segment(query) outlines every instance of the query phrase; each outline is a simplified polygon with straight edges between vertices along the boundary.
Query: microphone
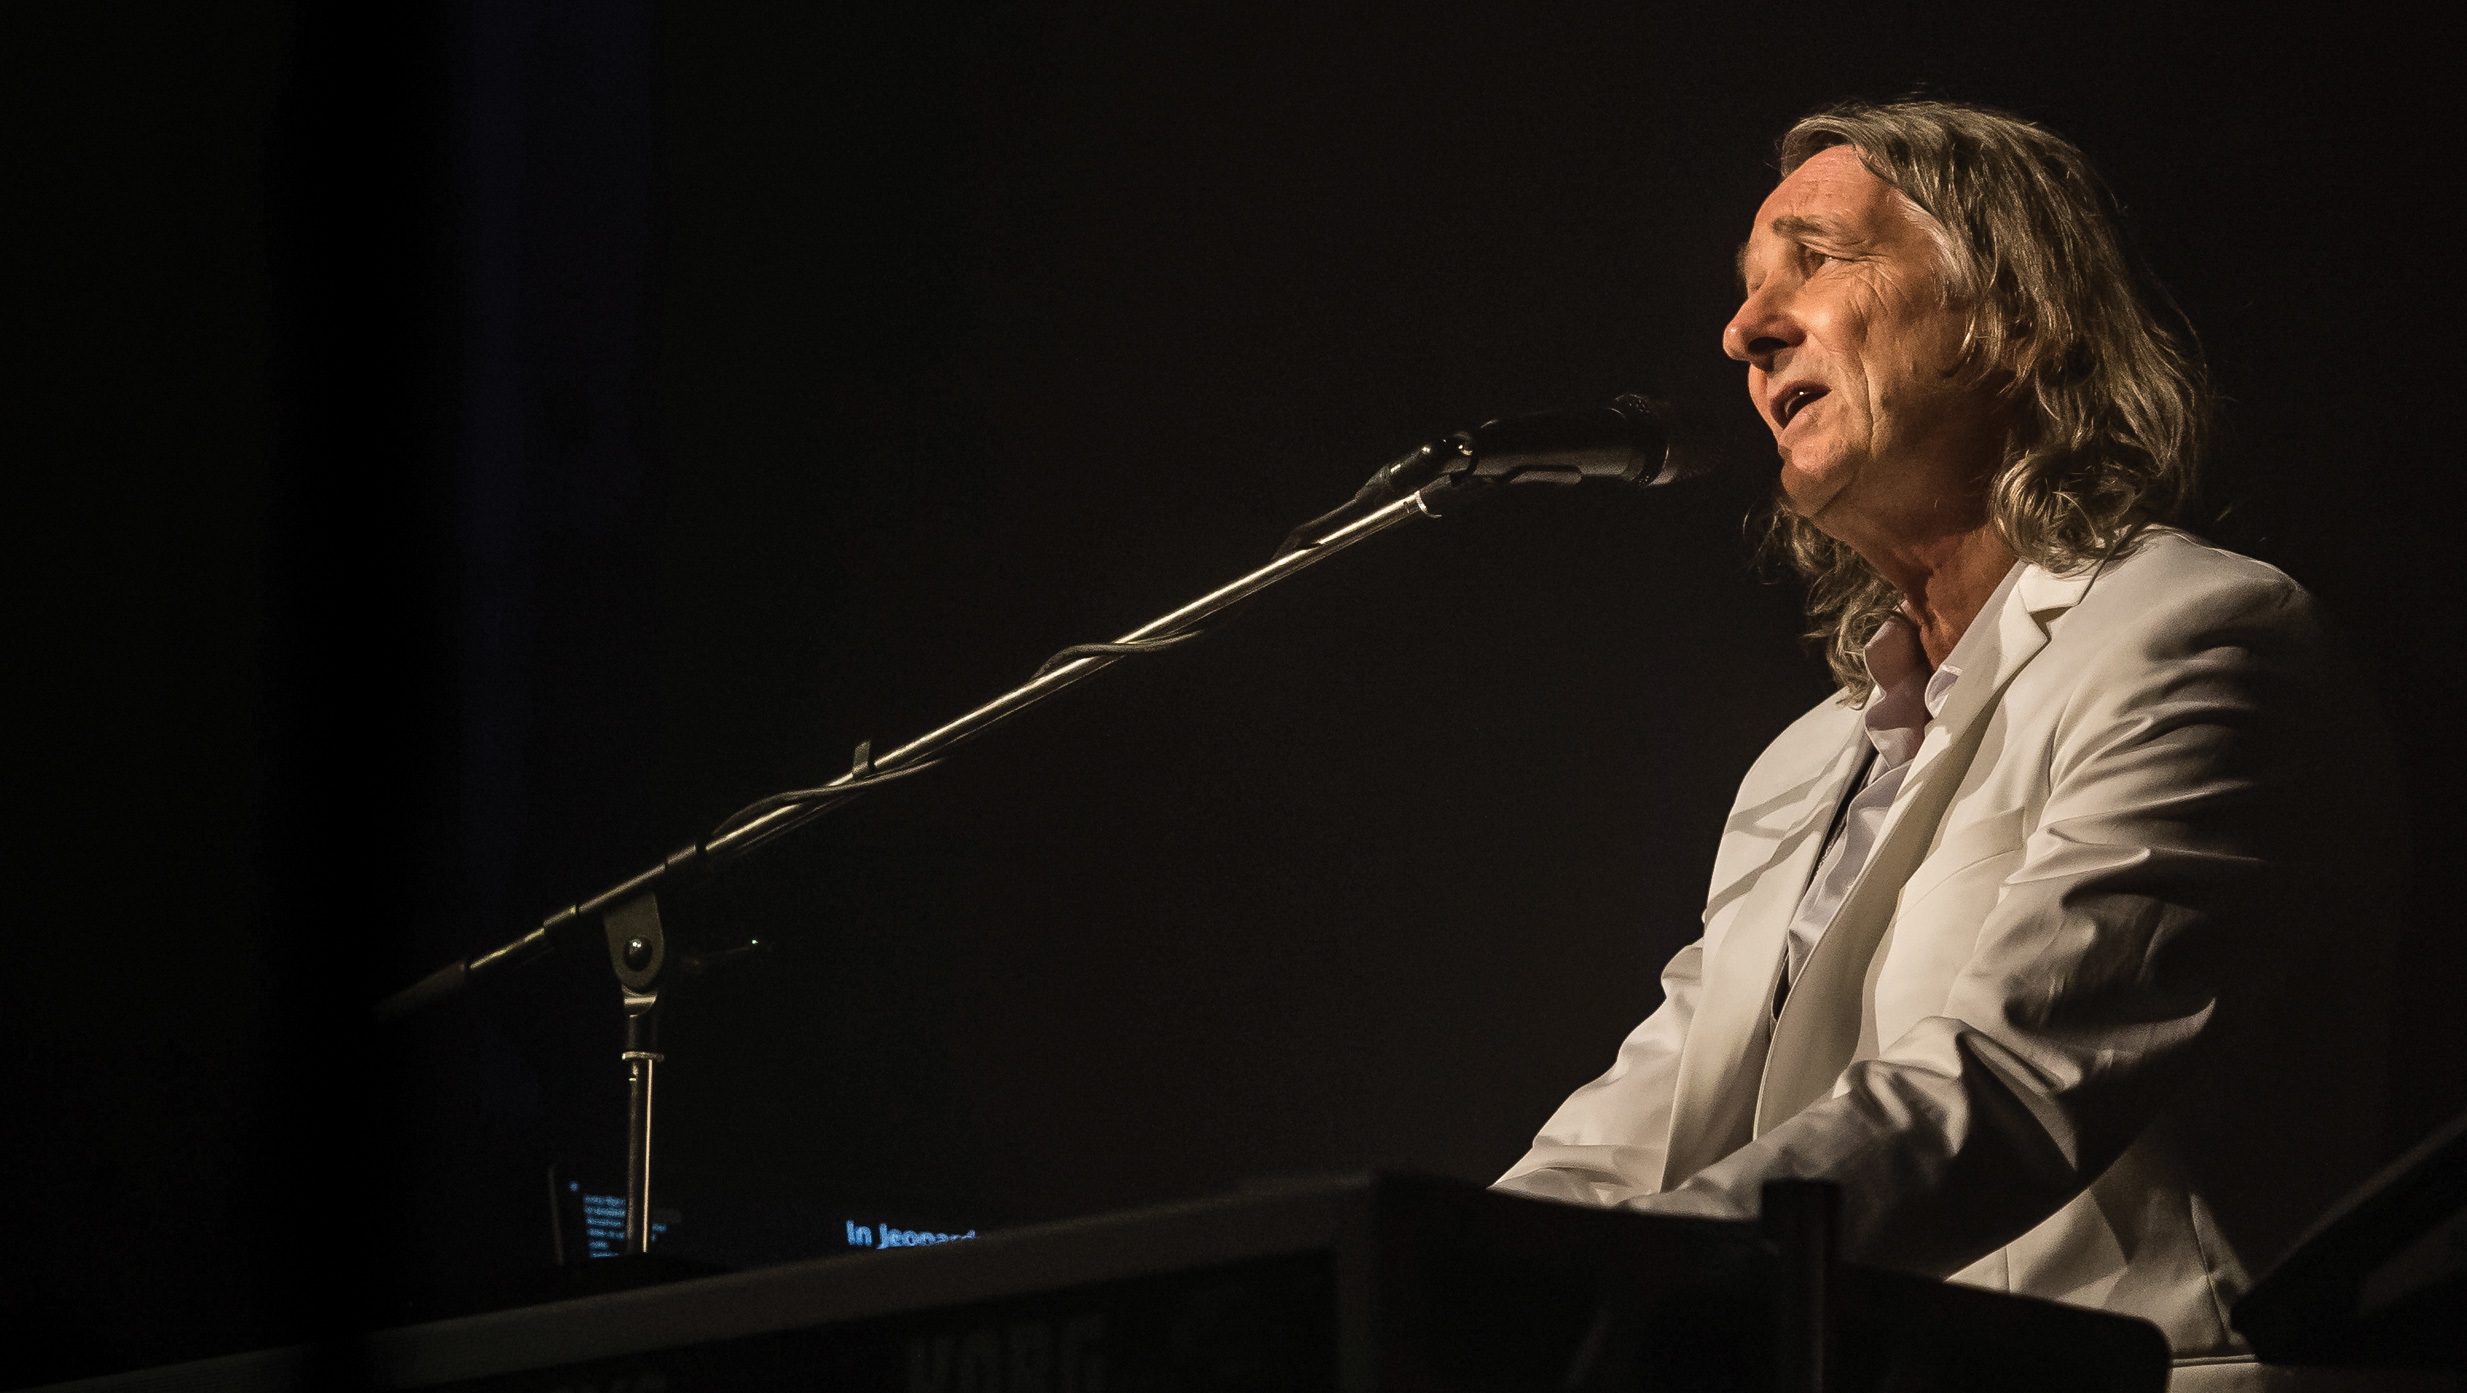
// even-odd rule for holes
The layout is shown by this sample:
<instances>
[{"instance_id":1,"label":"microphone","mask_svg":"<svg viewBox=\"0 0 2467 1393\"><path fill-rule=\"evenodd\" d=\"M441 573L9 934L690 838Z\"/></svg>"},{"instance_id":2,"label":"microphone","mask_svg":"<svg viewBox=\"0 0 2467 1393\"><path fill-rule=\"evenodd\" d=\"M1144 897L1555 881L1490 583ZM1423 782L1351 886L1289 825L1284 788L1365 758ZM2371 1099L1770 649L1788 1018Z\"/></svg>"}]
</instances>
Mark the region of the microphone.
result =
<instances>
[{"instance_id":1,"label":"microphone","mask_svg":"<svg viewBox=\"0 0 2467 1393\"><path fill-rule=\"evenodd\" d=\"M1293 530L1275 554L1280 557L1314 544L1314 540L1407 496L1423 491L1426 500L1453 499L1495 486L1530 483L1570 485L1596 479L1650 488L1709 473L1717 457L1702 445L1689 417L1664 401L1630 392L1606 405L1518 415L1493 420L1467 432L1424 445L1376 471L1351 501Z\"/></svg>"},{"instance_id":2,"label":"microphone","mask_svg":"<svg viewBox=\"0 0 2467 1393\"><path fill-rule=\"evenodd\" d=\"M1709 472L1711 455L1695 446L1685 429L1673 428L1677 414L1669 404L1633 393L1620 396L1608 405L1520 415L1494 420L1454 438L1462 459L1445 463L1437 474L1458 488L1468 483L1542 483L1568 485L1595 479L1651 488Z\"/></svg>"}]
</instances>

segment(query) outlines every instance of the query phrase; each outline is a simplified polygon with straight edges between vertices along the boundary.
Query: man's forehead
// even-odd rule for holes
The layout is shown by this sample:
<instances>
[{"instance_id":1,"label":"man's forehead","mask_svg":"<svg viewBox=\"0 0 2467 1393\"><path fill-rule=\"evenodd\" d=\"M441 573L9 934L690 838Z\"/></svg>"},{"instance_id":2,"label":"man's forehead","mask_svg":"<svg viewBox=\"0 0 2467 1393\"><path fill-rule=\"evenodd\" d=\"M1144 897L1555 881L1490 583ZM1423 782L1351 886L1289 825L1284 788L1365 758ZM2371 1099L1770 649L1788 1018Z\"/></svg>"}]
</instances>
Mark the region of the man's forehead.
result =
<instances>
[{"instance_id":1,"label":"man's forehead","mask_svg":"<svg viewBox=\"0 0 2467 1393\"><path fill-rule=\"evenodd\" d=\"M1889 196L1892 187L1873 172L1852 145L1834 145L1809 156L1780 181L1766 199L1759 213L1760 220L1787 212L1814 213L1825 207L1869 206Z\"/></svg>"},{"instance_id":2,"label":"man's forehead","mask_svg":"<svg viewBox=\"0 0 2467 1393\"><path fill-rule=\"evenodd\" d=\"M1808 236L1850 236L1873 230L1876 219L1893 207L1893 188L1869 170L1851 146L1832 146L1805 160L1774 188L1757 212L1755 229L1785 241Z\"/></svg>"},{"instance_id":3,"label":"man's forehead","mask_svg":"<svg viewBox=\"0 0 2467 1393\"><path fill-rule=\"evenodd\" d=\"M1760 206L1748 240L1740 245L1735 260L1743 282L1749 260L1757 248L1803 242L1849 246L1871 241L1883 230L1878 223L1895 212L1894 189L1869 171L1852 146L1833 146L1810 157L1778 185Z\"/></svg>"}]
</instances>

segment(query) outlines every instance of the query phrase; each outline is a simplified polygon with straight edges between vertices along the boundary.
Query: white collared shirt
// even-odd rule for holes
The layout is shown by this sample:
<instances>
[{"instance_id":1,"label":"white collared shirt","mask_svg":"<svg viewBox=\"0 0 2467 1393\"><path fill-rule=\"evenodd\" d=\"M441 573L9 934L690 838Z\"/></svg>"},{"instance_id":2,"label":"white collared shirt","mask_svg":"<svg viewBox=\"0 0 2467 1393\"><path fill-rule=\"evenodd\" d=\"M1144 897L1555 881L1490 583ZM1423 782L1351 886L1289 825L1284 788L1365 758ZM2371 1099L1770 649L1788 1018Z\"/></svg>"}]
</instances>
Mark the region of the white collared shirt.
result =
<instances>
[{"instance_id":1,"label":"white collared shirt","mask_svg":"<svg viewBox=\"0 0 2467 1393\"><path fill-rule=\"evenodd\" d=\"M1940 711L1961 674L1959 646L1932 675L1916 629L1905 614L1889 617L1863 651L1863 658L1877 689L1865 715L1865 733L1874 748L1864 785L1852 796L1788 927L1785 984L1795 981L1869 859L1928 725Z\"/></svg>"}]
</instances>

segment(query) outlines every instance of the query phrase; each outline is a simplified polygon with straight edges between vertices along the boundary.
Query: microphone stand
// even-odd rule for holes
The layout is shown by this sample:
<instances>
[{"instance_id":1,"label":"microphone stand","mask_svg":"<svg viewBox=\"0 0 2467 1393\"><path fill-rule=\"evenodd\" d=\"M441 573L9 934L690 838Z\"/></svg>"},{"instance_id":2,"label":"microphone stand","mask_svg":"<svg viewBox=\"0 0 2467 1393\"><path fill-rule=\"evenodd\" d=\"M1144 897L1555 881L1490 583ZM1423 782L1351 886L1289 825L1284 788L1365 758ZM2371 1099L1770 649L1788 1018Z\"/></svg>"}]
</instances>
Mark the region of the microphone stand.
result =
<instances>
[{"instance_id":1,"label":"microphone stand","mask_svg":"<svg viewBox=\"0 0 2467 1393\"><path fill-rule=\"evenodd\" d=\"M1056 653L1029 681L879 757L860 743L851 770L823 786L780 793L741 810L704 838L606 890L559 910L521 937L448 965L378 1004L379 1021L401 1018L584 939L597 924L621 989L628 1088L625 1251L638 1255L649 1251L652 1137L659 1006L672 964L659 906L661 891L749 854L880 784L925 771L954 748L1029 707L1135 654L1159 651L1199 636L1202 621L1359 542L1419 516L1438 516L1434 502L1477 477L1456 478L1474 459L1472 440L1463 435L1418 449L1378 471L1352 502L1298 529L1269 563L1108 643L1079 644Z\"/></svg>"},{"instance_id":2,"label":"microphone stand","mask_svg":"<svg viewBox=\"0 0 2467 1393\"><path fill-rule=\"evenodd\" d=\"M661 890L749 854L880 784L917 774L996 724L1131 655L1160 651L1198 636L1203 621L1294 574L1416 516L1439 516L1434 503L1519 482L1570 484L1593 478L1653 487L1704 471L1711 459L1673 445L1668 405L1629 394L1604 407L1505 418L1416 449L1383 467L1344 505L1294 530L1268 564L1110 642L1075 645L1057 652L1029 681L877 758L862 742L848 772L819 787L783 792L741 809L702 840L680 849L646 871L553 914L521 938L445 967L378 1004L379 1020L399 1018L588 936L597 923L622 993L628 1082L626 1251L641 1256L650 1246L651 1153L658 1014L671 957L658 906ZM697 971L707 959L687 957L682 966Z\"/></svg>"}]
</instances>

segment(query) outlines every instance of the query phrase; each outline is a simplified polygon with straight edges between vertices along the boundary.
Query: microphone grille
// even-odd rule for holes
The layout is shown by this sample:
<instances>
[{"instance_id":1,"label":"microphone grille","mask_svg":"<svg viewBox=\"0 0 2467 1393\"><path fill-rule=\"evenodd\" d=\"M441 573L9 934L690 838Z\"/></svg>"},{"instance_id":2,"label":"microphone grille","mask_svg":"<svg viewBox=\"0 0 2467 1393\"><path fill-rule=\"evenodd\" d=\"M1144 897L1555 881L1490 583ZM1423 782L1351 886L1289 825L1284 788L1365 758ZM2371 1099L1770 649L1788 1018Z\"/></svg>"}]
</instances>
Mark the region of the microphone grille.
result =
<instances>
[{"instance_id":1,"label":"microphone grille","mask_svg":"<svg viewBox=\"0 0 2467 1393\"><path fill-rule=\"evenodd\" d=\"M1638 450L1648 454L1659 451L1658 469L1651 458L1641 462L1635 482L1641 487L1654 487L1709 474L1717 469L1721 460L1708 425L1700 413L1662 395L1632 392L1614 397L1611 407L1633 423Z\"/></svg>"}]
</instances>

